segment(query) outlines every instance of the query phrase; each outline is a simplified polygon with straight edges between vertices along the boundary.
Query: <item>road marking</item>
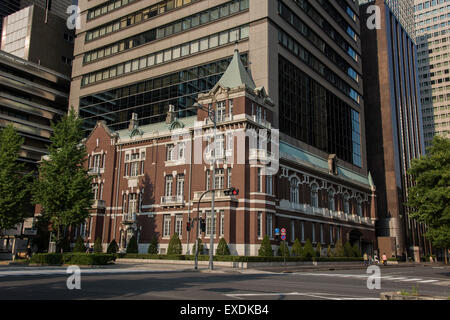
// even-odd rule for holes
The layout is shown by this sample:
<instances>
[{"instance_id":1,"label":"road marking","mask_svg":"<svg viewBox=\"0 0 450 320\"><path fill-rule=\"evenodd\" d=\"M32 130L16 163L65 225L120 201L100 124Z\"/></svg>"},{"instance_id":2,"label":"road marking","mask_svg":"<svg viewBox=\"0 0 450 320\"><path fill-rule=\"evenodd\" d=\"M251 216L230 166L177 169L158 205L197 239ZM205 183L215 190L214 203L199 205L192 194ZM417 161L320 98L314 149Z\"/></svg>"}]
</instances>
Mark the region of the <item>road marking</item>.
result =
<instances>
[{"instance_id":1,"label":"road marking","mask_svg":"<svg viewBox=\"0 0 450 320\"><path fill-rule=\"evenodd\" d=\"M224 295L226 296L243 300L246 297L279 296L302 296L321 299L330 300L379 300L379 298L367 297L330 297L334 294L322 293L306 293L293 292L289 293L249 293L227 294Z\"/></svg>"},{"instance_id":2,"label":"road marking","mask_svg":"<svg viewBox=\"0 0 450 320\"><path fill-rule=\"evenodd\" d=\"M439 281L440 280L425 280L421 281L418 282L422 283L431 283Z\"/></svg>"},{"instance_id":3,"label":"road marking","mask_svg":"<svg viewBox=\"0 0 450 320\"><path fill-rule=\"evenodd\" d=\"M26 276L49 275L67 275L66 269L61 269L59 270L31 270L9 271L0 271L0 277L9 276ZM167 272L171 272L171 270L141 270L119 269L81 269L81 274L107 274L140 273L148 273Z\"/></svg>"},{"instance_id":4,"label":"road marking","mask_svg":"<svg viewBox=\"0 0 450 320\"><path fill-rule=\"evenodd\" d=\"M406 282L419 281L424 280L419 278L418 278L415 278L411 279L401 280L402 282Z\"/></svg>"}]
</instances>

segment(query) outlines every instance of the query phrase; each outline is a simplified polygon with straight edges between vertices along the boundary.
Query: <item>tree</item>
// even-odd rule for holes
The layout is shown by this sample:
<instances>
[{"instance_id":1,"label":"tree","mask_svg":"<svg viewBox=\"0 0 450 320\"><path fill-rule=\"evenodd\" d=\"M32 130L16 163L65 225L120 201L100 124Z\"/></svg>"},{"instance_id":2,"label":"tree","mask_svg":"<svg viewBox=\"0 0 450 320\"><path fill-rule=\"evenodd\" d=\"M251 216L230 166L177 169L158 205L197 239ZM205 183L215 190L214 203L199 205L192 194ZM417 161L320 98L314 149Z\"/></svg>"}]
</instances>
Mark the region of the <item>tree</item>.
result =
<instances>
[{"instance_id":1,"label":"tree","mask_svg":"<svg viewBox=\"0 0 450 320\"><path fill-rule=\"evenodd\" d=\"M102 253L103 251L102 242L100 237L97 237L96 241L95 239L94 247L93 249L94 253Z\"/></svg>"},{"instance_id":2,"label":"tree","mask_svg":"<svg viewBox=\"0 0 450 320\"><path fill-rule=\"evenodd\" d=\"M178 235L178 233L174 233L170 240L170 241L168 246L167 255L181 255L182 253L182 245Z\"/></svg>"},{"instance_id":3,"label":"tree","mask_svg":"<svg viewBox=\"0 0 450 320\"><path fill-rule=\"evenodd\" d=\"M199 246L198 253L200 256L203 252L203 246L201 238L198 238L198 242ZM196 250L196 242L194 242L193 248L192 250L194 251L192 251L195 256Z\"/></svg>"},{"instance_id":4,"label":"tree","mask_svg":"<svg viewBox=\"0 0 450 320\"><path fill-rule=\"evenodd\" d=\"M15 228L17 224L22 223L26 216L25 204L29 191L29 187L31 178L31 174L24 174L25 169L24 164L18 161L20 149L25 140L15 130L12 125L9 125L0 131L0 231Z\"/></svg>"},{"instance_id":5,"label":"tree","mask_svg":"<svg viewBox=\"0 0 450 320\"><path fill-rule=\"evenodd\" d=\"M216 255L221 256L225 256L230 255L230 251L228 246L226 240L222 237L219 242L216 252Z\"/></svg>"},{"instance_id":6,"label":"tree","mask_svg":"<svg viewBox=\"0 0 450 320\"><path fill-rule=\"evenodd\" d=\"M156 236L154 236L148 248L148 254L158 254L158 240Z\"/></svg>"},{"instance_id":7,"label":"tree","mask_svg":"<svg viewBox=\"0 0 450 320\"><path fill-rule=\"evenodd\" d=\"M268 257L272 257L273 255L272 247L268 236L266 234L263 239L261 243L258 253L259 256Z\"/></svg>"},{"instance_id":8,"label":"tree","mask_svg":"<svg viewBox=\"0 0 450 320\"><path fill-rule=\"evenodd\" d=\"M326 252L327 256L328 257L332 257L333 255L331 248L331 247L329 244L327 248L327 254Z\"/></svg>"},{"instance_id":9,"label":"tree","mask_svg":"<svg viewBox=\"0 0 450 320\"><path fill-rule=\"evenodd\" d=\"M340 238L336 243L335 247L334 254L336 257L345 257L345 251L343 246L342 241Z\"/></svg>"},{"instance_id":10,"label":"tree","mask_svg":"<svg viewBox=\"0 0 450 320\"><path fill-rule=\"evenodd\" d=\"M126 253L138 253L138 246L136 237L133 235L130 239L127 246Z\"/></svg>"},{"instance_id":11,"label":"tree","mask_svg":"<svg viewBox=\"0 0 450 320\"><path fill-rule=\"evenodd\" d=\"M73 251L74 252L82 253L86 252L86 249L83 238L79 236L76 241Z\"/></svg>"},{"instance_id":12,"label":"tree","mask_svg":"<svg viewBox=\"0 0 450 320\"><path fill-rule=\"evenodd\" d=\"M308 238L305 244L303 249L303 253L305 258L311 258L315 256L315 252L311 242L309 238Z\"/></svg>"},{"instance_id":13,"label":"tree","mask_svg":"<svg viewBox=\"0 0 450 320\"><path fill-rule=\"evenodd\" d=\"M117 253L118 249L119 249L116 241L115 240L114 238L108 246L107 249L107 253L109 254L113 254Z\"/></svg>"},{"instance_id":14,"label":"tree","mask_svg":"<svg viewBox=\"0 0 450 320\"><path fill-rule=\"evenodd\" d=\"M292 256L294 256L298 257L302 256L302 253L303 249L301 244L298 238L296 238L294 242L291 250L292 252Z\"/></svg>"},{"instance_id":15,"label":"tree","mask_svg":"<svg viewBox=\"0 0 450 320\"><path fill-rule=\"evenodd\" d=\"M436 248L445 248L445 263L448 263L447 256L447 252L450 245L450 143L450 139L437 136L434 136L431 147L427 150L427 154L419 159L414 159L408 172L414 185L410 188L406 204L411 218L426 225L426 236Z\"/></svg>"},{"instance_id":16,"label":"tree","mask_svg":"<svg viewBox=\"0 0 450 320\"><path fill-rule=\"evenodd\" d=\"M355 242L352 249L353 253L353 256L356 257L361 257L361 252L359 247L356 242Z\"/></svg>"},{"instance_id":17,"label":"tree","mask_svg":"<svg viewBox=\"0 0 450 320\"><path fill-rule=\"evenodd\" d=\"M321 243L319 242L316 247L316 257L321 257L322 254L322 250Z\"/></svg>"},{"instance_id":18,"label":"tree","mask_svg":"<svg viewBox=\"0 0 450 320\"><path fill-rule=\"evenodd\" d=\"M53 134L50 139L49 154L47 158L42 160L39 170L39 176L33 187L33 203L41 205L42 209L41 214L47 218L56 232L57 246L61 248L60 244L62 235L62 231L71 225L79 225L85 222L89 215L89 210L93 202L93 196L91 184L92 180L84 166L84 163L87 156L84 144L80 143L83 137L82 124L82 120L78 119L72 107L69 114L64 116L61 121L56 124L52 123Z\"/></svg>"},{"instance_id":19,"label":"tree","mask_svg":"<svg viewBox=\"0 0 450 320\"><path fill-rule=\"evenodd\" d=\"M277 255L283 257L288 257L290 256L289 252L289 248L287 244L285 244L285 241L281 241L280 245L277 251Z\"/></svg>"},{"instance_id":20,"label":"tree","mask_svg":"<svg viewBox=\"0 0 450 320\"><path fill-rule=\"evenodd\" d=\"M353 251L353 249L350 243L350 242L347 241L344 246L344 256L347 257L352 257L354 256Z\"/></svg>"}]
</instances>

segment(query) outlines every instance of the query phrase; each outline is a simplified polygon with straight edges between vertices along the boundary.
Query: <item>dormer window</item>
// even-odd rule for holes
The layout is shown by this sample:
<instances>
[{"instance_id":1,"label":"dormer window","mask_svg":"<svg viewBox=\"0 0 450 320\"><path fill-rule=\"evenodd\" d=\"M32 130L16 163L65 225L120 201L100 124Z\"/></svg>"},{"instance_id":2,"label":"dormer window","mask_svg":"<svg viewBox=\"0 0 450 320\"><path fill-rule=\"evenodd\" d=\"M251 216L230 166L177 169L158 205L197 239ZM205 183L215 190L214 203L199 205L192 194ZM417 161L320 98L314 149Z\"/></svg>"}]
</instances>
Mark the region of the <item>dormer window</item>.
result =
<instances>
[{"instance_id":1,"label":"dormer window","mask_svg":"<svg viewBox=\"0 0 450 320\"><path fill-rule=\"evenodd\" d=\"M222 122L225 120L226 110L226 105L225 101L221 101L223 102L218 102L217 105L216 112L217 122Z\"/></svg>"}]
</instances>

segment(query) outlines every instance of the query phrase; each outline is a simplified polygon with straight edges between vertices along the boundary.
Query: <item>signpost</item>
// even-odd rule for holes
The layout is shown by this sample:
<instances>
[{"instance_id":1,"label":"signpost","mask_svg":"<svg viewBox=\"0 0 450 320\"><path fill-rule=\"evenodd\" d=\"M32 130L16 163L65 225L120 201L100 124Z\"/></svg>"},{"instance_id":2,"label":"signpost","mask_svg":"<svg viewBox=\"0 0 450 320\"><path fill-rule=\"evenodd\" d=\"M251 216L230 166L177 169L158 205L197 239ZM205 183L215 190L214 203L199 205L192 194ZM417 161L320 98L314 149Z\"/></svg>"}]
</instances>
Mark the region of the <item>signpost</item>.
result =
<instances>
[{"instance_id":1,"label":"signpost","mask_svg":"<svg viewBox=\"0 0 450 320\"><path fill-rule=\"evenodd\" d=\"M284 262L285 267L286 265L286 258L285 254L286 246L286 230L287 229L283 228L281 230L281 240L285 241L284 242L283 252Z\"/></svg>"}]
</instances>

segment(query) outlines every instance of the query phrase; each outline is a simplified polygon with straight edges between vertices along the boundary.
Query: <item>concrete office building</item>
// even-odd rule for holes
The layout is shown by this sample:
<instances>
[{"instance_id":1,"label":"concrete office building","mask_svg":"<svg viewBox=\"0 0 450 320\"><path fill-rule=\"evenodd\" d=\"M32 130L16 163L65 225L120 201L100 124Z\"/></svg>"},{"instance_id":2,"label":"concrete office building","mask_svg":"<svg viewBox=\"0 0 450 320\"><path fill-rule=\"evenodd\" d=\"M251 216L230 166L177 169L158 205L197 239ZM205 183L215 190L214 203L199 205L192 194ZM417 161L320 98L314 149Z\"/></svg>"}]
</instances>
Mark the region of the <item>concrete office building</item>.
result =
<instances>
[{"instance_id":1,"label":"concrete office building","mask_svg":"<svg viewBox=\"0 0 450 320\"><path fill-rule=\"evenodd\" d=\"M417 40L418 58L418 67L420 84L425 142L427 148L430 144L432 139L435 135L439 135L450 138L450 30L450 0L421 1L415 0L415 16Z\"/></svg>"},{"instance_id":2,"label":"concrete office building","mask_svg":"<svg viewBox=\"0 0 450 320\"><path fill-rule=\"evenodd\" d=\"M273 102L271 127L281 129L280 139L304 152L315 156L316 165L336 154L339 165L358 177L363 177L366 193L371 194L367 169L361 52L359 6L355 0L219 0L111 1L78 1L81 9L81 28L76 35L70 101L84 120L87 136L102 120L111 133L126 130L132 117L143 127L157 124L165 121L170 105L176 106L176 117L189 119L198 113L192 107L201 94L207 94L218 83L231 61L235 47L239 49L243 63L257 87L264 87ZM116 206L105 205L106 215L122 214ZM257 109L247 111L250 117L256 116ZM155 184L158 193L164 185ZM295 207L299 215L302 210L301 205ZM283 219L274 212L273 219ZM121 192L132 191L121 187ZM309 181L299 176L299 181ZM358 196L350 192L349 197Z\"/></svg>"},{"instance_id":3,"label":"concrete office building","mask_svg":"<svg viewBox=\"0 0 450 320\"><path fill-rule=\"evenodd\" d=\"M399 22L412 40L415 41L415 35L414 12L414 0L385 0L384 4L388 6L393 15L399 20ZM373 0L359 0L359 4L362 5L369 4L367 3L373 4L377 1Z\"/></svg>"},{"instance_id":4,"label":"concrete office building","mask_svg":"<svg viewBox=\"0 0 450 320\"><path fill-rule=\"evenodd\" d=\"M14 13L4 18L1 49L20 58L33 62L63 74L70 75L72 70L74 31L67 28L66 24L66 20L36 5L32 5Z\"/></svg>"},{"instance_id":5,"label":"concrete office building","mask_svg":"<svg viewBox=\"0 0 450 320\"><path fill-rule=\"evenodd\" d=\"M368 166L377 187L378 210L377 235L383 238L383 246L379 244L382 251L396 251L399 256L403 255L414 256L416 261L420 261L419 255L424 255L430 252L430 247L424 236L424 226L409 218L404 204L407 198L408 190L412 183L407 174L412 159L422 157L424 150L420 95L417 68L417 52L415 44L388 5L382 0L378 0L374 2L381 8L381 29L369 30L366 24L362 25L363 50L362 48L363 66L363 73L365 77L364 90L366 105L366 115ZM361 6L362 17L367 19L367 6L371 4Z\"/></svg>"}]
</instances>

